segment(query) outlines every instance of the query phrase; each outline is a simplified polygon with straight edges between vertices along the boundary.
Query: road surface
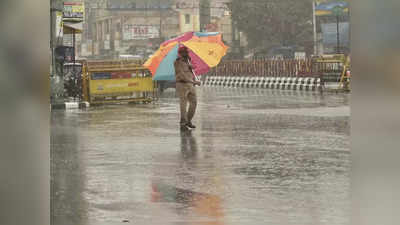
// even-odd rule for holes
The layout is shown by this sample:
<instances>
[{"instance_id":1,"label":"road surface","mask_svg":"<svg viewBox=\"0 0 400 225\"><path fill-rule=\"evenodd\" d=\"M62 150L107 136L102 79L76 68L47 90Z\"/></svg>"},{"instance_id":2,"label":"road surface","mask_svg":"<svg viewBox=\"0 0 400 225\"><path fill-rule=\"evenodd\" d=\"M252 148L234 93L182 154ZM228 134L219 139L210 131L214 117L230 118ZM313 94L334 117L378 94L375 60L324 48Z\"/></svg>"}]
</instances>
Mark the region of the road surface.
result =
<instances>
[{"instance_id":1,"label":"road surface","mask_svg":"<svg viewBox=\"0 0 400 225\"><path fill-rule=\"evenodd\" d=\"M273 90L227 89L216 87L203 87L198 90L198 109L194 123L199 127L190 133L180 133L179 128L178 100L173 90L168 89L157 103L145 105L110 105L79 110L53 111L51 121L51 219L53 225L105 225L124 224L147 225L205 224L214 225L348 225L350 206L349 193L350 171L349 132L349 96L345 94L322 94L317 93Z\"/></svg>"}]
</instances>

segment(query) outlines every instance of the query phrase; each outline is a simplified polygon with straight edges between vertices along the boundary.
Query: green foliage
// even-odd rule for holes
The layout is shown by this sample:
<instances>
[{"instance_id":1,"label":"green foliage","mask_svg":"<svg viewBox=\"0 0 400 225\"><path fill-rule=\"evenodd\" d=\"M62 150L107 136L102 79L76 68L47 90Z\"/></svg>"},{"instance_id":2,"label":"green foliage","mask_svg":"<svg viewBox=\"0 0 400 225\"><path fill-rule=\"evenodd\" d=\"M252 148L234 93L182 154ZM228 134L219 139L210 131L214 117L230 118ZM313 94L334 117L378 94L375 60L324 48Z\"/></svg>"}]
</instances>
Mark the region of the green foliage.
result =
<instances>
[{"instance_id":1,"label":"green foliage","mask_svg":"<svg viewBox=\"0 0 400 225\"><path fill-rule=\"evenodd\" d=\"M267 48L274 45L291 46L298 46L308 48L313 45L312 4L312 0L232 0L232 4L229 5L232 11L232 17L234 22L239 30L244 32L247 36L250 48Z\"/></svg>"}]
</instances>

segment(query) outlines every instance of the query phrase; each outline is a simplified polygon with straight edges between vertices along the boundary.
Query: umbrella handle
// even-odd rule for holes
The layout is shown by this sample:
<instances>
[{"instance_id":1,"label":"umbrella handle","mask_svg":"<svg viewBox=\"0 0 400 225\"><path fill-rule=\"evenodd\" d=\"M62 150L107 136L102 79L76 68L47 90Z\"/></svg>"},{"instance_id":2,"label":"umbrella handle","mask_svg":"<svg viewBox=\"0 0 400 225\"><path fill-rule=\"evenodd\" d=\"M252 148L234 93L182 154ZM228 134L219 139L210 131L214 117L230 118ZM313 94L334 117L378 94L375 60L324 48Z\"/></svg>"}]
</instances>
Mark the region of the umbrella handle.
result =
<instances>
[{"instance_id":1,"label":"umbrella handle","mask_svg":"<svg viewBox=\"0 0 400 225\"><path fill-rule=\"evenodd\" d=\"M191 67L192 75L193 73L194 77L195 81L200 81L200 80L196 74L192 66ZM189 59L188 62L191 66L191 63ZM194 86L196 86L195 84Z\"/></svg>"},{"instance_id":2,"label":"umbrella handle","mask_svg":"<svg viewBox=\"0 0 400 225\"><path fill-rule=\"evenodd\" d=\"M198 76L196 74L192 68L192 72L194 76L195 80L195 81L199 81L200 83L200 80ZM196 86L195 84L194 86ZM199 84L199 86L200 86L200 85Z\"/></svg>"}]
</instances>

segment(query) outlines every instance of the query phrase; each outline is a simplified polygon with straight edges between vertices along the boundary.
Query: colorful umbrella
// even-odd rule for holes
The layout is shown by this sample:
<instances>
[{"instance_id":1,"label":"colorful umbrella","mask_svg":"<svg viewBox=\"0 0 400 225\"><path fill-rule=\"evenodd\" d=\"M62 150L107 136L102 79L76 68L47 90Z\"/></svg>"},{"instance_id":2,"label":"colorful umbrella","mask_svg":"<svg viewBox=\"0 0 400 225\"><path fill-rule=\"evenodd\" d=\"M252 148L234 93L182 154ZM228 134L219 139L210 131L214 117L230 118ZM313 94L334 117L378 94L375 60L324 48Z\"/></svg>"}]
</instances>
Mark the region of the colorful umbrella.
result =
<instances>
[{"instance_id":1,"label":"colorful umbrella","mask_svg":"<svg viewBox=\"0 0 400 225\"><path fill-rule=\"evenodd\" d=\"M145 62L144 66L150 70L153 76L153 80L167 80L171 81L175 80L175 75L174 62L178 56L178 50L181 45L186 46L189 50L189 55L191 58L195 74L199 75L207 73L211 67L215 67L220 61L222 57L226 54L228 47L223 43L221 35L217 32L208 33L194 32L188 32L176 38L164 42L156 52Z\"/></svg>"}]
</instances>

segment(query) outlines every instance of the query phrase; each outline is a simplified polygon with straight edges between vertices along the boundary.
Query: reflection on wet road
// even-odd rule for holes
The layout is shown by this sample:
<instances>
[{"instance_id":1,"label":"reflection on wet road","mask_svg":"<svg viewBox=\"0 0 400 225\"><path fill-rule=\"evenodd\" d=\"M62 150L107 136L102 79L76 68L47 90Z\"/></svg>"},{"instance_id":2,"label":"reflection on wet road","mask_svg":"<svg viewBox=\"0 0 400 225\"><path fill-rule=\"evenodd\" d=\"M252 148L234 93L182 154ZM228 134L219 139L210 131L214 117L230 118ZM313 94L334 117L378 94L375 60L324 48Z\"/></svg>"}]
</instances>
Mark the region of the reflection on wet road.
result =
<instances>
[{"instance_id":1,"label":"reflection on wet road","mask_svg":"<svg viewBox=\"0 0 400 225\"><path fill-rule=\"evenodd\" d=\"M194 121L198 128L190 133L178 131L178 102L173 91L167 91L158 103L147 105L116 105L91 108L86 110L56 111L52 113L51 162L52 184L51 200L53 225L119 224L204 224L225 225L290 224L296 225L325 224L334 225L349 224L349 177L350 165L349 142L349 111L347 95L325 95L268 90L225 89L203 87L199 92L199 107Z\"/></svg>"}]
</instances>

